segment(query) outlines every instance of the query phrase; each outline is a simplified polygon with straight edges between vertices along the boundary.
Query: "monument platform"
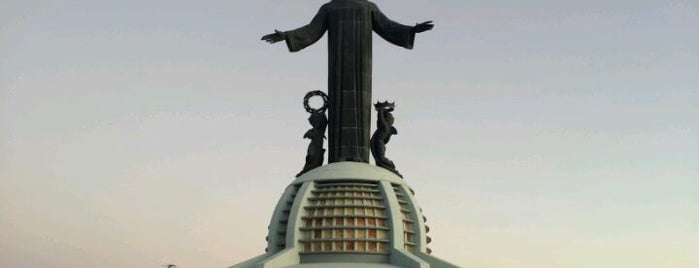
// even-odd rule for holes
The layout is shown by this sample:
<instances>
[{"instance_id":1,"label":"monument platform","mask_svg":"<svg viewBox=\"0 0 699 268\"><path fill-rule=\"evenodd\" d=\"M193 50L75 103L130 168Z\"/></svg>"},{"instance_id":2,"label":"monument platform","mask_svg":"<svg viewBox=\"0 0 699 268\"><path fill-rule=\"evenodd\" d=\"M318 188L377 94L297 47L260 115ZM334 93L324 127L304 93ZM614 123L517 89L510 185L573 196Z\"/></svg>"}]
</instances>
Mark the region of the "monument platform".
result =
<instances>
[{"instance_id":1,"label":"monument platform","mask_svg":"<svg viewBox=\"0 0 699 268\"><path fill-rule=\"evenodd\" d=\"M426 225L426 220L414 197L414 192L404 180L388 170L364 163L354 162L335 162L309 171L296 179L286 188L275 209L269 226L266 253L230 268L259 267L287 267L291 268L314 267L381 267L424 268L433 267L448 268L456 266L431 255L431 251L427 246L431 240L427 235L429 229Z\"/></svg>"}]
</instances>

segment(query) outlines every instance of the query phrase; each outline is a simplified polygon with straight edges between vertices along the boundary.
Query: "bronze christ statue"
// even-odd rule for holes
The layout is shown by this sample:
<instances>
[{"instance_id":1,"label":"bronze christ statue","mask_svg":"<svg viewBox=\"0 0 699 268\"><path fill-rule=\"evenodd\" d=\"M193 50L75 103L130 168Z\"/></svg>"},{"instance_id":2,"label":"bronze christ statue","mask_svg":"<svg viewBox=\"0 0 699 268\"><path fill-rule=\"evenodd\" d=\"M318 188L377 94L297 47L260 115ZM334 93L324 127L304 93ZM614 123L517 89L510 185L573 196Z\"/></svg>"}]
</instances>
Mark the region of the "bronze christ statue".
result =
<instances>
[{"instance_id":1,"label":"bronze christ statue","mask_svg":"<svg viewBox=\"0 0 699 268\"><path fill-rule=\"evenodd\" d=\"M368 163L370 152L370 134L372 97L372 30L390 43L412 50L416 33L427 31L433 28L431 20L412 26L402 25L387 18L374 3L366 0L333 0L323 5L309 24L297 29L284 32L275 30L273 34L265 35L262 39L272 44L284 40L292 53L314 44L328 31L328 62L329 158L329 162L351 161Z\"/></svg>"}]
</instances>

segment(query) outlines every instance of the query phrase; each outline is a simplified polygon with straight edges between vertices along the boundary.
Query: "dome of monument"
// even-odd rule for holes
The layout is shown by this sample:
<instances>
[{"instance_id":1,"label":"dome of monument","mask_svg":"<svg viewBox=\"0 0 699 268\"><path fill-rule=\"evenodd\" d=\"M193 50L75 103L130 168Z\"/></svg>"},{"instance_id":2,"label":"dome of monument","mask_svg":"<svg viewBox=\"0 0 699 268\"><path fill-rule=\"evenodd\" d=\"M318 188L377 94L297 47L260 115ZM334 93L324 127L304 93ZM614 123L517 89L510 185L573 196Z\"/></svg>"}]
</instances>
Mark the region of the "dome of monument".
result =
<instances>
[{"instance_id":1,"label":"dome of monument","mask_svg":"<svg viewBox=\"0 0 699 268\"><path fill-rule=\"evenodd\" d=\"M267 253L232 267L377 267L458 267L432 256L427 244L431 241L427 234L430 230L425 224L426 219L414 198L414 192L404 180L388 170L364 163L350 162L336 162L312 170L300 176L289 185L284 192L275 209L269 227Z\"/></svg>"}]
</instances>

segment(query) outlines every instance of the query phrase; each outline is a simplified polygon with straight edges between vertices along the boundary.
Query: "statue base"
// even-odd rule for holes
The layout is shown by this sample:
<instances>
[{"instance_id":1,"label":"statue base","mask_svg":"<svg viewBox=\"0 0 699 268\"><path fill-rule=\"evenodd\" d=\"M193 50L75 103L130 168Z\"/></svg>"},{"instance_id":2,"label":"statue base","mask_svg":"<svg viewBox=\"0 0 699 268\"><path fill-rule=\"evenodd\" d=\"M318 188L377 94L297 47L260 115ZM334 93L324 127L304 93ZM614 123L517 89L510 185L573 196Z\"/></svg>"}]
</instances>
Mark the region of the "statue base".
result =
<instances>
[{"instance_id":1,"label":"statue base","mask_svg":"<svg viewBox=\"0 0 699 268\"><path fill-rule=\"evenodd\" d=\"M418 268L438 267L443 268L459 267L430 255L431 250L427 246L431 240L427 235L429 228L425 224L426 219L423 215L414 197L414 192L404 180L386 169L364 163L350 162L336 162L310 170L299 177L288 186L277 205L269 226L267 253L229 268L266 267L286 267L301 268L320 267L331 268L335 267Z\"/></svg>"}]
</instances>

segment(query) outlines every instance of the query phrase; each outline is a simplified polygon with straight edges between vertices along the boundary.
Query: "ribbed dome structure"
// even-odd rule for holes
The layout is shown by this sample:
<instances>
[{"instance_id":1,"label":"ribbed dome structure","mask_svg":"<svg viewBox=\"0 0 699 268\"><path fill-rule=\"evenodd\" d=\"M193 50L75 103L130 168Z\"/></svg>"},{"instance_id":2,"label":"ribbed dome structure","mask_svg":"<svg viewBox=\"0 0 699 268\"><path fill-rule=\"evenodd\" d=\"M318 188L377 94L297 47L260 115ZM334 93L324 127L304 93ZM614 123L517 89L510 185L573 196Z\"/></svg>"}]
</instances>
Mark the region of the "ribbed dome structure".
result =
<instances>
[{"instance_id":1,"label":"ribbed dome structure","mask_svg":"<svg viewBox=\"0 0 699 268\"><path fill-rule=\"evenodd\" d=\"M257 267L419 267L458 267L430 255L430 250L427 246L431 239L427 236L429 229L425 224L426 219L414 198L414 192L403 179L384 169L364 163L348 162L336 162L314 169L299 177L288 186L276 207L270 223L266 253L230 268Z\"/></svg>"}]
</instances>

